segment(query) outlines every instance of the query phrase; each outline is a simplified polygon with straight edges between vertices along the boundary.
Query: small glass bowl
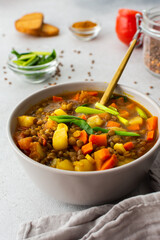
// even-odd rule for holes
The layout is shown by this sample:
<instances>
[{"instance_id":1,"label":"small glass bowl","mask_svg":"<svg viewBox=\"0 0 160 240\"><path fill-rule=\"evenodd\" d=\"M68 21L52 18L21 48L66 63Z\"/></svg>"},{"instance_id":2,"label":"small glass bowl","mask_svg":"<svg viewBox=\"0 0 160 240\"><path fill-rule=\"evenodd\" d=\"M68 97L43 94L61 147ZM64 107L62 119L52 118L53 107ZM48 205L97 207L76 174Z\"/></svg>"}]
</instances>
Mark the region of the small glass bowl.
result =
<instances>
[{"instance_id":1,"label":"small glass bowl","mask_svg":"<svg viewBox=\"0 0 160 240\"><path fill-rule=\"evenodd\" d=\"M55 59L48 63L42 65L32 66L19 66L12 61L17 59L16 58L13 54L10 54L8 60L7 64L9 68L23 80L32 83L40 83L45 81L55 74L57 67L58 63L57 56Z\"/></svg>"},{"instance_id":2,"label":"small glass bowl","mask_svg":"<svg viewBox=\"0 0 160 240\"><path fill-rule=\"evenodd\" d=\"M98 24L94 27L89 28L85 29L75 28L71 26L70 25L69 29L75 37L79 39L84 41L88 41L93 39L97 37L101 29L101 25L98 22L94 21L94 23Z\"/></svg>"}]
</instances>

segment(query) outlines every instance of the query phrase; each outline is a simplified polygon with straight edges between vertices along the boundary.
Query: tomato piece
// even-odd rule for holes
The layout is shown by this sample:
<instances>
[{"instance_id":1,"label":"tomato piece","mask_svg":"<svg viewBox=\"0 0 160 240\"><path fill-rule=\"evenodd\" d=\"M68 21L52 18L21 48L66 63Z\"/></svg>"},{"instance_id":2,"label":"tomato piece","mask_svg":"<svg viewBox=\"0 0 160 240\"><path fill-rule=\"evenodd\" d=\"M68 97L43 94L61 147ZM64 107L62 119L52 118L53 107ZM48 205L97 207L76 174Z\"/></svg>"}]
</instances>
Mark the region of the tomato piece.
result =
<instances>
[{"instance_id":1,"label":"tomato piece","mask_svg":"<svg viewBox=\"0 0 160 240\"><path fill-rule=\"evenodd\" d=\"M142 13L141 12L129 9L119 9L118 14L116 20L116 25L115 29L118 37L122 42L128 45L132 40L133 37L137 30L136 23L136 14L138 13L142 15Z\"/></svg>"}]
</instances>

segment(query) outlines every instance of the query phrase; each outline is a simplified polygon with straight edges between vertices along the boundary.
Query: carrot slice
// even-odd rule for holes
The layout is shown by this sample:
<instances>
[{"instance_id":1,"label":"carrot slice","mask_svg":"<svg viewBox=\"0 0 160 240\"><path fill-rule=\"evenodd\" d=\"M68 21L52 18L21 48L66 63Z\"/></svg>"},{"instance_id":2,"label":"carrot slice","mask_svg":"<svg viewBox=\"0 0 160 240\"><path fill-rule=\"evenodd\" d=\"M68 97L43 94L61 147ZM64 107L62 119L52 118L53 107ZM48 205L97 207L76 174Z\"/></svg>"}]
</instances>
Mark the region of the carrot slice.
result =
<instances>
[{"instance_id":1,"label":"carrot slice","mask_svg":"<svg viewBox=\"0 0 160 240\"><path fill-rule=\"evenodd\" d=\"M131 103L126 106L126 107L131 110L133 110L135 108L135 104L133 103Z\"/></svg>"},{"instance_id":2,"label":"carrot slice","mask_svg":"<svg viewBox=\"0 0 160 240\"><path fill-rule=\"evenodd\" d=\"M63 98L62 97L54 96L52 97L54 102L58 102L63 100Z\"/></svg>"},{"instance_id":3,"label":"carrot slice","mask_svg":"<svg viewBox=\"0 0 160 240\"><path fill-rule=\"evenodd\" d=\"M92 135L92 133L89 138L89 142L92 142L92 144L96 144L98 146L107 146L107 134L96 135Z\"/></svg>"},{"instance_id":4,"label":"carrot slice","mask_svg":"<svg viewBox=\"0 0 160 240\"><path fill-rule=\"evenodd\" d=\"M83 141L84 144L86 144L88 139L88 135L85 130L82 130L80 135L79 140Z\"/></svg>"},{"instance_id":5,"label":"carrot slice","mask_svg":"<svg viewBox=\"0 0 160 240\"><path fill-rule=\"evenodd\" d=\"M83 114L79 116L78 117L84 120L87 120L86 116Z\"/></svg>"},{"instance_id":6,"label":"carrot slice","mask_svg":"<svg viewBox=\"0 0 160 240\"><path fill-rule=\"evenodd\" d=\"M32 141L32 137L25 137L27 138L23 138L19 140L18 139L18 144L20 148L20 149L25 150L29 150L30 146L30 144Z\"/></svg>"},{"instance_id":7,"label":"carrot slice","mask_svg":"<svg viewBox=\"0 0 160 240\"><path fill-rule=\"evenodd\" d=\"M80 93L76 93L76 95L74 95L72 99L78 101L79 99Z\"/></svg>"},{"instance_id":8,"label":"carrot slice","mask_svg":"<svg viewBox=\"0 0 160 240\"><path fill-rule=\"evenodd\" d=\"M134 143L132 142L127 142L123 145L126 151L130 151L133 147L134 149Z\"/></svg>"},{"instance_id":9,"label":"carrot slice","mask_svg":"<svg viewBox=\"0 0 160 240\"><path fill-rule=\"evenodd\" d=\"M74 145L73 148L76 152L79 152L77 151L81 149L76 145Z\"/></svg>"},{"instance_id":10,"label":"carrot slice","mask_svg":"<svg viewBox=\"0 0 160 240\"><path fill-rule=\"evenodd\" d=\"M118 107L113 101L112 103L113 104L109 105L115 108L119 108Z\"/></svg>"},{"instance_id":11,"label":"carrot slice","mask_svg":"<svg viewBox=\"0 0 160 240\"><path fill-rule=\"evenodd\" d=\"M100 170L103 163L105 161L110 158L111 155L108 149L106 148L104 148L99 150L95 152L94 153L94 157L96 164L96 169L99 170Z\"/></svg>"},{"instance_id":12,"label":"carrot slice","mask_svg":"<svg viewBox=\"0 0 160 240\"><path fill-rule=\"evenodd\" d=\"M147 125L147 129L150 131L151 130L156 130L157 129L158 121L158 117L154 116L151 117L146 120Z\"/></svg>"},{"instance_id":13,"label":"carrot slice","mask_svg":"<svg viewBox=\"0 0 160 240\"><path fill-rule=\"evenodd\" d=\"M135 124L131 125L127 127L129 129L127 130L136 131L140 130L140 125L138 124Z\"/></svg>"},{"instance_id":14,"label":"carrot slice","mask_svg":"<svg viewBox=\"0 0 160 240\"><path fill-rule=\"evenodd\" d=\"M147 140L148 142L153 141L155 133L155 131L153 130L149 131L147 133Z\"/></svg>"},{"instance_id":15,"label":"carrot slice","mask_svg":"<svg viewBox=\"0 0 160 240\"><path fill-rule=\"evenodd\" d=\"M91 96L97 96L98 94L98 92L96 91L88 91L87 94Z\"/></svg>"},{"instance_id":16,"label":"carrot slice","mask_svg":"<svg viewBox=\"0 0 160 240\"><path fill-rule=\"evenodd\" d=\"M113 121L108 121L107 123L107 127L120 127L121 126L120 123Z\"/></svg>"},{"instance_id":17,"label":"carrot slice","mask_svg":"<svg viewBox=\"0 0 160 240\"><path fill-rule=\"evenodd\" d=\"M106 161L105 162L100 169L100 170L104 170L109 169L115 167L118 161L118 160L115 154L114 154L110 157L112 158L110 158Z\"/></svg>"},{"instance_id":18,"label":"carrot slice","mask_svg":"<svg viewBox=\"0 0 160 240\"><path fill-rule=\"evenodd\" d=\"M93 146L92 142L90 142L88 143L84 145L83 145L81 149L84 155L91 153L93 150Z\"/></svg>"},{"instance_id":19,"label":"carrot slice","mask_svg":"<svg viewBox=\"0 0 160 240\"><path fill-rule=\"evenodd\" d=\"M129 117L129 112L125 110L119 110L120 116L125 118Z\"/></svg>"},{"instance_id":20,"label":"carrot slice","mask_svg":"<svg viewBox=\"0 0 160 240\"><path fill-rule=\"evenodd\" d=\"M99 116L99 117L103 119L110 113L101 113L97 115Z\"/></svg>"}]
</instances>

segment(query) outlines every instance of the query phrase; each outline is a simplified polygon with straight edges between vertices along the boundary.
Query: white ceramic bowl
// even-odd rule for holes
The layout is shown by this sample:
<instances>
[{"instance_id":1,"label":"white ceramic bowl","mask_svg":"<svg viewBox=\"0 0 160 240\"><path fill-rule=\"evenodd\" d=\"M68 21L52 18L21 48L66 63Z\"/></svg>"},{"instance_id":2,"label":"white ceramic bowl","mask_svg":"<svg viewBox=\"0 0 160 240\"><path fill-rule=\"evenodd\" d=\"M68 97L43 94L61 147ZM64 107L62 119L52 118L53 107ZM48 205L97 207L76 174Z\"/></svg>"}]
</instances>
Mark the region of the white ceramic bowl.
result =
<instances>
[{"instance_id":1,"label":"white ceramic bowl","mask_svg":"<svg viewBox=\"0 0 160 240\"><path fill-rule=\"evenodd\" d=\"M134 189L148 171L156 156L160 143L160 136L155 145L146 154L134 161L125 165L115 168L103 171L83 172L77 172L55 169L36 162L25 155L16 145L12 136L15 130L17 119L16 121L17 116L24 114L28 108L46 98L53 95L60 95L67 92L82 90L98 90L102 91L106 88L107 84L103 82L77 82L75 83L67 83L48 88L37 92L28 97L19 104L14 110L9 118L8 127L8 134L9 140L20 161L28 174L35 184L42 190L50 195L54 198L68 203L86 205L94 205L111 202L111 201L116 200L130 192ZM160 119L160 108L153 100L131 88L119 84L114 92L121 94L125 94L134 100L140 103L154 115ZM158 121L159 127L160 130L160 121Z\"/></svg>"}]
</instances>

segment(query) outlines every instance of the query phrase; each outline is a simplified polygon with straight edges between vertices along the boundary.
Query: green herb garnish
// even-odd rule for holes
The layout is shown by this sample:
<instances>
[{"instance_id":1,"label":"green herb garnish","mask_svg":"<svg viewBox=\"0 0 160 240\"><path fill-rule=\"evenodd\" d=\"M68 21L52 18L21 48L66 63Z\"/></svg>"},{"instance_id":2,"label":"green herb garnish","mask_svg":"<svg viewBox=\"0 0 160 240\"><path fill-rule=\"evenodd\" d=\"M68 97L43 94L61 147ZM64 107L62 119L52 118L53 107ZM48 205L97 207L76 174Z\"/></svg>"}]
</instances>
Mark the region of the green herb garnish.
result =
<instances>
[{"instance_id":1,"label":"green herb garnish","mask_svg":"<svg viewBox=\"0 0 160 240\"><path fill-rule=\"evenodd\" d=\"M125 136L137 136L137 137L141 135L133 132L121 131L114 131L116 135ZM98 127L94 127L93 129L95 132L100 131L104 133L108 133L110 129L106 129Z\"/></svg>"},{"instance_id":2,"label":"green herb garnish","mask_svg":"<svg viewBox=\"0 0 160 240\"><path fill-rule=\"evenodd\" d=\"M75 111L77 113L92 114L97 114L104 113L104 111L92 108L83 106L80 106L76 108Z\"/></svg>"},{"instance_id":3,"label":"green herb garnish","mask_svg":"<svg viewBox=\"0 0 160 240\"><path fill-rule=\"evenodd\" d=\"M141 108L137 107L136 106L136 110L140 117L144 118L142 119L147 119L148 118L146 114Z\"/></svg>"},{"instance_id":4,"label":"green herb garnish","mask_svg":"<svg viewBox=\"0 0 160 240\"><path fill-rule=\"evenodd\" d=\"M95 107L100 109L104 111L105 112L109 113L113 115L118 115L119 113L119 112L105 106L97 102L95 105Z\"/></svg>"},{"instance_id":5,"label":"green herb garnish","mask_svg":"<svg viewBox=\"0 0 160 240\"><path fill-rule=\"evenodd\" d=\"M59 123L72 123L78 126L82 129L86 131L89 134L93 134L93 130L86 121L80 118L73 116L66 115L62 115L60 116L49 116L50 119Z\"/></svg>"}]
</instances>

